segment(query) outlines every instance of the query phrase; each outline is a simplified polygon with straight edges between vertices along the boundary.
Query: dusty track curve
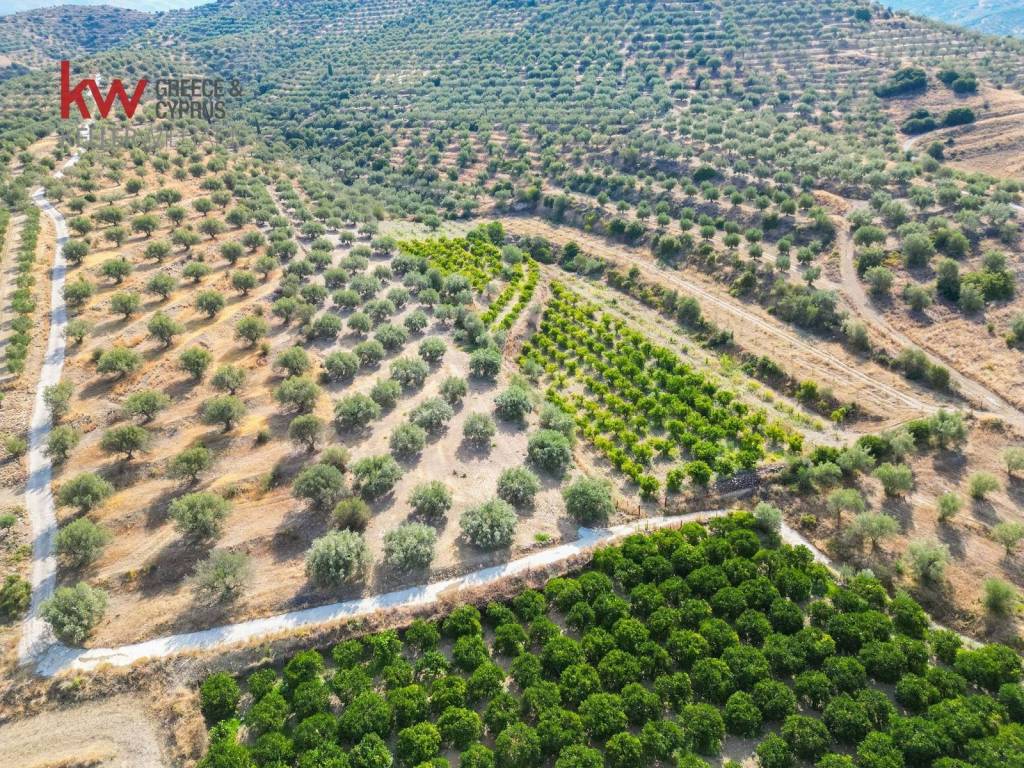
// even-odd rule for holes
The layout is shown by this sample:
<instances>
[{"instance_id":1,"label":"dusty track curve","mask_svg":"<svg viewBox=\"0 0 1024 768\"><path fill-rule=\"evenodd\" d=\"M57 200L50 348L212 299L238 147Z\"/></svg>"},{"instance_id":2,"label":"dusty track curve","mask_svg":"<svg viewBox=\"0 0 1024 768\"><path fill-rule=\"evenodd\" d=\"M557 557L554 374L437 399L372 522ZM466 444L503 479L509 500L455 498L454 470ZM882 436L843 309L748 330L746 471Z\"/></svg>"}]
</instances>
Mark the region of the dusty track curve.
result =
<instances>
[{"instance_id":1,"label":"dusty track curve","mask_svg":"<svg viewBox=\"0 0 1024 768\"><path fill-rule=\"evenodd\" d=\"M855 250L847 222L839 222L836 227L840 259L841 285L846 298L856 314L873 326L880 333L901 346L922 349L932 362L937 362L949 369L952 383L959 392L985 409L1018 428L1024 430L1024 413L983 384L957 370L954 362L924 347L891 325L881 312L876 309L870 300L857 274L854 261Z\"/></svg>"},{"instance_id":2,"label":"dusty track curve","mask_svg":"<svg viewBox=\"0 0 1024 768\"><path fill-rule=\"evenodd\" d=\"M64 362L67 313L63 294L66 269L63 248L68 239L68 230L63 215L44 197L44 191L40 187L32 196L34 204L46 213L54 224L56 236L51 275L50 324L47 347L37 387L29 431L28 473L25 500L33 534L30 580L32 595L29 612L25 620L19 647L19 660L27 660L53 641L51 632L39 615L39 606L53 594L56 581L56 558L54 552L54 539L57 528L51 485L52 465L44 451L51 427L49 413L44 400L44 389L60 381ZM77 162L80 155L76 151L53 176L59 179L65 170Z\"/></svg>"}]
</instances>

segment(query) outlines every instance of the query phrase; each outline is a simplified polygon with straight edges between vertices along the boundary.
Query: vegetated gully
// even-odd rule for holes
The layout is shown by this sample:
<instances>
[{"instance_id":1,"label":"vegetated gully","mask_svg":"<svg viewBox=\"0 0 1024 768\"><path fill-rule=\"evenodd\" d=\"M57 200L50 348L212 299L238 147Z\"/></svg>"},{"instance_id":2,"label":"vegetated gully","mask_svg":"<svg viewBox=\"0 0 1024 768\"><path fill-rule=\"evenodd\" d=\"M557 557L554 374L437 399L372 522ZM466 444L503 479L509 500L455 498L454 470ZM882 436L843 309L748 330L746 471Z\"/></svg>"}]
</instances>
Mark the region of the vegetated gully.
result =
<instances>
[{"instance_id":1,"label":"vegetated gully","mask_svg":"<svg viewBox=\"0 0 1024 768\"><path fill-rule=\"evenodd\" d=\"M608 544L630 534L695 521L705 521L728 513L728 509L691 513L679 516L648 518L602 530L581 528L578 540L533 553L527 556L454 578L385 593L182 634L172 635L114 648L73 648L58 642L40 616L39 607L53 593L56 579L56 559L53 546L57 526L51 487L51 465L43 450L51 425L43 397L44 388L60 380L64 357L67 314L63 296L65 265L61 251L68 237L64 218L39 189L33 196L34 202L53 220L57 233L51 281L51 312L48 348L38 386L30 431L29 476L25 497L33 532L33 555L31 573L32 598L29 613L24 622L18 654L24 663L35 663L36 673L47 677L66 671L87 671L102 666L126 666L146 658L164 657L186 652L212 651L283 633L395 609L430 605L453 593L490 584L569 560L602 544ZM832 567L828 558L799 533L783 523L781 535L786 543L809 548L816 560ZM74 164L80 155L76 151L57 174ZM722 301L708 294L712 301Z\"/></svg>"}]
</instances>

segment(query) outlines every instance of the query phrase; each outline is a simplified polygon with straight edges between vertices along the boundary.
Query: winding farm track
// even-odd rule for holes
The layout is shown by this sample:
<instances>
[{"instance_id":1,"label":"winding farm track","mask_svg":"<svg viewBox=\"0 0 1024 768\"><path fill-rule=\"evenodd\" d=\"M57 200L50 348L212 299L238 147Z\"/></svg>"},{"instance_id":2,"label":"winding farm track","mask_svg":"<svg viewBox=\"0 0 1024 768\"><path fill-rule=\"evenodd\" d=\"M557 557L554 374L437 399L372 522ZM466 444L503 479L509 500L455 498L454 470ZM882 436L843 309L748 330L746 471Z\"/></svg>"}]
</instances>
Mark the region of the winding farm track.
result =
<instances>
[{"instance_id":1,"label":"winding farm track","mask_svg":"<svg viewBox=\"0 0 1024 768\"><path fill-rule=\"evenodd\" d=\"M45 198L43 189L39 188L32 196L34 204L49 216L56 230L56 239L51 276L50 325L46 352L39 378L29 429L28 478L26 485L25 502L33 534L30 582L32 593L29 611L25 619L19 647L19 658L24 661L38 653L41 647L53 642L49 628L39 615L40 605L53 594L56 581L56 557L54 551L54 540L57 528L51 485L52 465L44 451L52 424L44 399L45 388L60 382L65 354L65 330L67 314L64 298L64 283L66 271L63 248L68 239L68 230L63 215ZM76 151L54 175L57 179L80 158Z\"/></svg>"},{"instance_id":2,"label":"winding farm track","mask_svg":"<svg viewBox=\"0 0 1024 768\"><path fill-rule=\"evenodd\" d=\"M955 363L929 349L925 349L904 333L893 327L881 312L877 310L870 300L856 272L854 244L846 222L840 222L837 227L842 290L855 313L881 333L900 346L922 349L932 362L938 362L949 369L951 381L955 389L972 401L1019 429L1024 430L1024 413L980 382L955 369Z\"/></svg>"}]
</instances>

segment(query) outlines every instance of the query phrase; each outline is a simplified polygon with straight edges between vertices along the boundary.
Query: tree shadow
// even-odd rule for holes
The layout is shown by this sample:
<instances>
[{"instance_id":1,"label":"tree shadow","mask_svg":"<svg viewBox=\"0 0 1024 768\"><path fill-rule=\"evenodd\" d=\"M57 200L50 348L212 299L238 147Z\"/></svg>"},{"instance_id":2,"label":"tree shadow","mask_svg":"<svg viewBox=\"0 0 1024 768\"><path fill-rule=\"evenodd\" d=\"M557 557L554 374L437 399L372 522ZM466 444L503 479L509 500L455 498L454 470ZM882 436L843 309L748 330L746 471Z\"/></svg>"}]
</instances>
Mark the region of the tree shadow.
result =
<instances>
[{"instance_id":1,"label":"tree shadow","mask_svg":"<svg viewBox=\"0 0 1024 768\"><path fill-rule=\"evenodd\" d=\"M191 542L177 537L160 550L153 559L147 563L138 580L139 590L145 597L151 597L161 593L175 590L179 584L193 573L197 564L208 555L209 547L202 542Z\"/></svg>"}]
</instances>

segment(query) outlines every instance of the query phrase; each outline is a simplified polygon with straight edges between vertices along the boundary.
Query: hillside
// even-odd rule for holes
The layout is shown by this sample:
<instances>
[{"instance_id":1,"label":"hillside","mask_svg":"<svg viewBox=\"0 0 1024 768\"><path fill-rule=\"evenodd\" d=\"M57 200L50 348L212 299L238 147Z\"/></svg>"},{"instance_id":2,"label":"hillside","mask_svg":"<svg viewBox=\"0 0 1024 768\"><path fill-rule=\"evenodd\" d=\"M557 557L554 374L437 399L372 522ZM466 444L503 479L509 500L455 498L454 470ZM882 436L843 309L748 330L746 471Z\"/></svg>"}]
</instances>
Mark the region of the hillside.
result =
<instances>
[{"instance_id":1,"label":"hillside","mask_svg":"<svg viewBox=\"0 0 1024 768\"><path fill-rule=\"evenodd\" d=\"M724 755L766 768L824 761L826 768L892 768L979 768L1019 727L1018 650L1024 649L1024 230L1024 44L853 0L645 0L223 0L157 15L59 9L0 18L0 39L14 62L0 85L0 663L0 719L27 701L56 702L36 676L81 680L85 699L108 689L158 702L162 725L181 723L172 761L188 765L213 743L206 765L262 765L442 768L439 750L402 742L442 730L442 711L397 716L369 733L336 730L365 687L395 709L454 663L473 687L477 666L444 643L406 653L375 630L402 627L422 611L441 619L459 602L511 601L475 643L472 658L545 657L549 640L606 643L588 657L604 698L696 675L692 699L648 701L613 734L586 727L583 742L515 758L501 731L514 726L526 742L563 681L553 665L533 686L486 669L478 683L504 692L464 700L485 724L470 764L514 768L636 765L634 736L647 763L702 768L715 744L652 747L654 722L734 714ZM154 85L132 119L60 120L55 89L55 57L73 56L76 77L218 79L231 90L218 114L171 115ZM727 651L734 630L797 702L780 717L754 718ZM348 676L281 672L282 652L368 635L366 657L335 662ZM255 664L266 683L197 722L196 681L221 667L237 678ZM542 609L533 585L590 567L579 581L610 580L601 600ZM664 658L615 629L660 611L661 639L712 646L697 659ZM978 706L991 715L971 733L920 748L956 708ZM615 686L603 656L619 651L655 664ZM593 551L601 543L684 521L712 523ZM870 726L842 734L834 709L870 709ZM804 615L816 629L814 671L789 657L805 654ZM769 577L785 606L747 594ZM997 644L963 660L949 642ZM338 749L306 757L322 727ZM871 638L830 615L867 616ZM1007 673L985 678L973 667L989 657ZM829 656L860 681L831 680ZM514 705L521 727L486 710ZM583 717L568 691L562 721ZM877 667L899 651L900 670Z\"/></svg>"}]
</instances>

